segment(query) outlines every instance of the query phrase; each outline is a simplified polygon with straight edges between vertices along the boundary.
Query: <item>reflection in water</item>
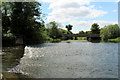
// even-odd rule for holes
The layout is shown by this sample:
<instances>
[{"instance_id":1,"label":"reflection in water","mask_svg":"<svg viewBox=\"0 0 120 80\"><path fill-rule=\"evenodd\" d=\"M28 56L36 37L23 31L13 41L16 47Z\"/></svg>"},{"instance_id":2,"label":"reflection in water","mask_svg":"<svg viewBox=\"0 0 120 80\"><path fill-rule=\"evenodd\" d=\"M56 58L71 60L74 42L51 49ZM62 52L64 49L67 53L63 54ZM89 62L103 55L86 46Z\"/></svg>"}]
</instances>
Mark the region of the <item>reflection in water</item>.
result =
<instances>
[{"instance_id":1,"label":"reflection in water","mask_svg":"<svg viewBox=\"0 0 120 80\"><path fill-rule=\"evenodd\" d=\"M11 71L19 73L19 72L24 74L28 75L33 78L117 78L118 76L118 44L116 43L99 43L81 42L72 42L70 43L62 42L60 43L45 43L41 45L31 45L25 47L25 52L23 57L21 58L20 63L20 64L13 68Z\"/></svg>"}]
</instances>

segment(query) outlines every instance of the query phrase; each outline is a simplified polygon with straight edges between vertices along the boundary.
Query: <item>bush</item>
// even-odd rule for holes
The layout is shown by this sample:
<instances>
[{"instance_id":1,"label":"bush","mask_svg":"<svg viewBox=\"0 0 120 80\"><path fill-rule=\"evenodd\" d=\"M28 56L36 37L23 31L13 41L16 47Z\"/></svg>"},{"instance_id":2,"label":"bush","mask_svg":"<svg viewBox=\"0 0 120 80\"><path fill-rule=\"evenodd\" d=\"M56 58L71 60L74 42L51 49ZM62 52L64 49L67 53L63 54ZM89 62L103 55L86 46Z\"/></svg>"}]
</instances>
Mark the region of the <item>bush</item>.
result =
<instances>
[{"instance_id":1,"label":"bush","mask_svg":"<svg viewBox=\"0 0 120 80\"><path fill-rule=\"evenodd\" d=\"M101 28L100 32L100 36L102 40L103 41L110 41L118 37L120 37L120 29L118 25L116 23L115 25L111 25L105 26L102 28ZM109 39L110 40L108 40L108 39Z\"/></svg>"}]
</instances>

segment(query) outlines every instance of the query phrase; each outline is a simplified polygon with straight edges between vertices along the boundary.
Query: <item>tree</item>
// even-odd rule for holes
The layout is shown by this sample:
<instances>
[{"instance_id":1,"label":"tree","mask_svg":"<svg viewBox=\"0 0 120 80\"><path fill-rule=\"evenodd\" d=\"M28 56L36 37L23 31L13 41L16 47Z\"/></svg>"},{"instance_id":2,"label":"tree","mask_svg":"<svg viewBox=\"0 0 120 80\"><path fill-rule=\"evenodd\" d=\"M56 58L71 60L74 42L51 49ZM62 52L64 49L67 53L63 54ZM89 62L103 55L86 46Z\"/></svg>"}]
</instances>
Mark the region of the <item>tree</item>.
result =
<instances>
[{"instance_id":1,"label":"tree","mask_svg":"<svg viewBox=\"0 0 120 80\"><path fill-rule=\"evenodd\" d=\"M93 32L89 31L84 32L87 34L91 34Z\"/></svg>"},{"instance_id":2,"label":"tree","mask_svg":"<svg viewBox=\"0 0 120 80\"><path fill-rule=\"evenodd\" d=\"M95 24L92 24L91 30L92 34L99 34L100 32L99 25L97 23L93 23Z\"/></svg>"},{"instance_id":3,"label":"tree","mask_svg":"<svg viewBox=\"0 0 120 80\"><path fill-rule=\"evenodd\" d=\"M1 9L2 13L2 30L3 34L7 34L10 29L10 22L11 24L10 19L10 14L11 10L10 5L13 3L7 2L3 2L2 5L2 9L1 7L2 11Z\"/></svg>"},{"instance_id":4,"label":"tree","mask_svg":"<svg viewBox=\"0 0 120 80\"><path fill-rule=\"evenodd\" d=\"M100 34L100 35L103 41L108 41L106 40L116 38L120 36L120 29L118 25L116 23L115 25L111 25L105 26L102 28L101 27Z\"/></svg>"},{"instance_id":5,"label":"tree","mask_svg":"<svg viewBox=\"0 0 120 80\"><path fill-rule=\"evenodd\" d=\"M69 24L70 25L66 25L66 27L68 31L69 33L70 31L70 29L71 31L73 26Z\"/></svg>"},{"instance_id":6,"label":"tree","mask_svg":"<svg viewBox=\"0 0 120 80\"><path fill-rule=\"evenodd\" d=\"M39 43L43 42L43 35L41 35L45 32L43 32L44 28L45 28L43 24L44 24L41 17L42 13L40 8L41 4L37 2L13 2L11 6L10 4L12 10L11 15L11 26L10 24L11 32L16 36L20 36L22 37L25 44L28 44ZM40 22L36 21L38 18Z\"/></svg>"},{"instance_id":7,"label":"tree","mask_svg":"<svg viewBox=\"0 0 120 80\"><path fill-rule=\"evenodd\" d=\"M52 38L55 39L62 37L62 34L58 28L60 25L61 24L59 24L54 21L47 24L48 31L48 35Z\"/></svg>"},{"instance_id":8,"label":"tree","mask_svg":"<svg viewBox=\"0 0 120 80\"><path fill-rule=\"evenodd\" d=\"M79 31L79 34L84 34L84 31Z\"/></svg>"}]
</instances>

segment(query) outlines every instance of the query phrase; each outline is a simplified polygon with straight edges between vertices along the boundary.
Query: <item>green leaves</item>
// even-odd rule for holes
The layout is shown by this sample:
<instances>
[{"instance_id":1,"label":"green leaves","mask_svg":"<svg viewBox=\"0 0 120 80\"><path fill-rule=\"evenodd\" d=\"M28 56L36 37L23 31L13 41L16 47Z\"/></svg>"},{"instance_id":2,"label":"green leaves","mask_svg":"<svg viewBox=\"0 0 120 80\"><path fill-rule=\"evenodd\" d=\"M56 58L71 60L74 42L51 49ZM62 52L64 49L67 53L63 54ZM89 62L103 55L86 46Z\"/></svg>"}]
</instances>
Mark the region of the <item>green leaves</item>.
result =
<instances>
[{"instance_id":1,"label":"green leaves","mask_svg":"<svg viewBox=\"0 0 120 80\"><path fill-rule=\"evenodd\" d=\"M41 17L42 13L40 8L41 4L37 2L13 2L9 3L5 2L4 4L3 2L2 10L3 8L2 13L5 15L3 19L3 25L4 29L3 29L6 34L8 30L13 34L16 36L22 36L23 39L25 44L38 43L39 43L43 42L44 36L43 37L44 31L45 26L43 25L43 21ZM38 22L35 20L39 19L39 22ZM8 14L10 15L8 18ZM11 28L8 28L9 27Z\"/></svg>"},{"instance_id":2,"label":"green leaves","mask_svg":"<svg viewBox=\"0 0 120 80\"><path fill-rule=\"evenodd\" d=\"M51 38L56 39L62 37L62 35L63 35L61 31L58 27L60 27L60 24L59 24L54 21L49 23L45 26L47 26L48 34Z\"/></svg>"},{"instance_id":3,"label":"green leaves","mask_svg":"<svg viewBox=\"0 0 120 80\"><path fill-rule=\"evenodd\" d=\"M66 25L66 27L68 31L72 30L72 28L73 26L69 24L70 25Z\"/></svg>"},{"instance_id":4,"label":"green leaves","mask_svg":"<svg viewBox=\"0 0 120 80\"><path fill-rule=\"evenodd\" d=\"M91 28L91 32L94 34L99 34L100 32L99 25L96 23L94 23Z\"/></svg>"},{"instance_id":5,"label":"green leaves","mask_svg":"<svg viewBox=\"0 0 120 80\"><path fill-rule=\"evenodd\" d=\"M114 25L110 25L106 26L100 30L100 35L103 41L107 41L109 39L116 38L120 36L120 29L118 25L116 24Z\"/></svg>"}]
</instances>

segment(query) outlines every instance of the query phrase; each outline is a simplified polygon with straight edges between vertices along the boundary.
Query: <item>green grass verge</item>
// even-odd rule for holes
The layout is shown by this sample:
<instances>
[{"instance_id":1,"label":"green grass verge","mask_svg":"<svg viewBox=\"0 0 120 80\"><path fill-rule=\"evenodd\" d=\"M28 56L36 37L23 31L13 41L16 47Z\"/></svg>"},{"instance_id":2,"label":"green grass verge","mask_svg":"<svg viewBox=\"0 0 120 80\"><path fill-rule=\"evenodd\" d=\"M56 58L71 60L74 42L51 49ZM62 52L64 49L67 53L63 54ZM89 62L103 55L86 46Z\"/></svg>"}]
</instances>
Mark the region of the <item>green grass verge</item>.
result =
<instances>
[{"instance_id":1,"label":"green grass verge","mask_svg":"<svg viewBox=\"0 0 120 80\"><path fill-rule=\"evenodd\" d=\"M120 37L113 39L108 39L108 42L120 42Z\"/></svg>"},{"instance_id":2,"label":"green grass verge","mask_svg":"<svg viewBox=\"0 0 120 80\"><path fill-rule=\"evenodd\" d=\"M51 41L49 41L53 43L60 42L61 42L61 39L54 39Z\"/></svg>"}]
</instances>

